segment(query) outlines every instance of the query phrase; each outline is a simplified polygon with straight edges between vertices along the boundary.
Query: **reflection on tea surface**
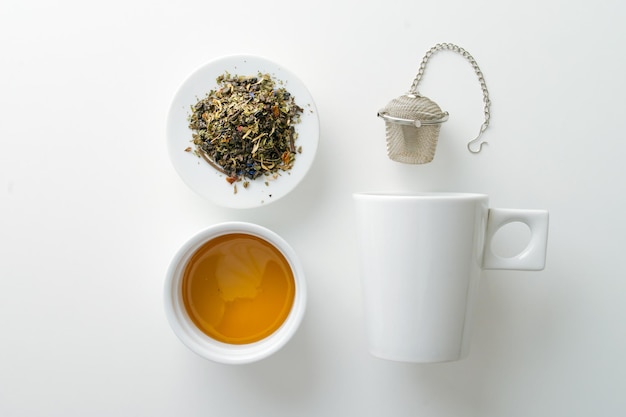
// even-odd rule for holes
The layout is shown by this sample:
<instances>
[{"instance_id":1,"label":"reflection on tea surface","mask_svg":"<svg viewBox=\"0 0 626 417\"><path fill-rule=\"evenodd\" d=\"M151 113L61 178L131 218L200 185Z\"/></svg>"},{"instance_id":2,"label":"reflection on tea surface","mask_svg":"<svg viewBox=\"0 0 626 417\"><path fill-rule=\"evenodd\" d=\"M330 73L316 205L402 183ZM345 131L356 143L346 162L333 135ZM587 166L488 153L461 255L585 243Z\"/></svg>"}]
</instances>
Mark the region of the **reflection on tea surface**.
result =
<instances>
[{"instance_id":1,"label":"reflection on tea surface","mask_svg":"<svg viewBox=\"0 0 626 417\"><path fill-rule=\"evenodd\" d=\"M293 274L288 262L279 250L261 238L243 233L236 233L217 237L201 246L192 256L186 266L182 280L183 298L186 311L197 327L209 336L224 343L237 344L244 344L256 342L268 336L278 329L288 316L294 300L295 284Z\"/></svg>"}]
</instances>

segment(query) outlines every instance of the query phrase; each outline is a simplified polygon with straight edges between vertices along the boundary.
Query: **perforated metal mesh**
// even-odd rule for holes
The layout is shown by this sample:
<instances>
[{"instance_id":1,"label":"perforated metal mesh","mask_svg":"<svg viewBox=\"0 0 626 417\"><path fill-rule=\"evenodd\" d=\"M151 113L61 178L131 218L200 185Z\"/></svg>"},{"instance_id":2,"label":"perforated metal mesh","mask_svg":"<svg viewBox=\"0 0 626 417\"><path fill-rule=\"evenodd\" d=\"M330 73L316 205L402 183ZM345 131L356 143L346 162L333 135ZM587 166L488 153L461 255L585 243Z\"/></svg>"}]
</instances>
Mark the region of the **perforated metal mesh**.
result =
<instances>
[{"instance_id":1,"label":"perforated metal mesh","mask_svg":"<svg viewBox=\"0 0 626 417\"><path fill-rule=\"evenodd\" d=\"M439 123L433 124L423 124L425 122L441 120L446 115L436 103L426 97L407 94L394 99L378 113L401 119L423 122L419 128L414 125L395 122L385 119L386 127L387 149L389 158L398 162L410 164L424 164L433 160L435 153L441 125Z\"/></svg>"}]
</instances>

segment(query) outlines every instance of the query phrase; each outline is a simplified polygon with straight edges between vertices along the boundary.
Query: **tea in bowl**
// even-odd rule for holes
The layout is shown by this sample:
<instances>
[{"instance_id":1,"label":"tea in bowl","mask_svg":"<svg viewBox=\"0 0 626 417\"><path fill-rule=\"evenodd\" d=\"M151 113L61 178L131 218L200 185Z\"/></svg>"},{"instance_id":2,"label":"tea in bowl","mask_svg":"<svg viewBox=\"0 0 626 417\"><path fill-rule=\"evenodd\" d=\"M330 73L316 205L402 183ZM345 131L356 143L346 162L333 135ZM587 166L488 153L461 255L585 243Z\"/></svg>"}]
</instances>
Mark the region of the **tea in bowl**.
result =
<instances>
[{"instance_id":1,"label":"tea in bowl","mask_svg":"<svg viewBox=\"0 0 626 417\"><path fill-rule=\"evenodd\" d=\"M209 227L199 232L184 244L173 257L167 272L164 294L165 310L170 326L181 341L194 352L203 357L220 363L233 364L251 363L267 357L281 349L296 332L302 320L306 305L306 285L303 269L294 251L287 242L275 233L259 225L242 222L226 222Z\"/></svg>"}]
</instances>

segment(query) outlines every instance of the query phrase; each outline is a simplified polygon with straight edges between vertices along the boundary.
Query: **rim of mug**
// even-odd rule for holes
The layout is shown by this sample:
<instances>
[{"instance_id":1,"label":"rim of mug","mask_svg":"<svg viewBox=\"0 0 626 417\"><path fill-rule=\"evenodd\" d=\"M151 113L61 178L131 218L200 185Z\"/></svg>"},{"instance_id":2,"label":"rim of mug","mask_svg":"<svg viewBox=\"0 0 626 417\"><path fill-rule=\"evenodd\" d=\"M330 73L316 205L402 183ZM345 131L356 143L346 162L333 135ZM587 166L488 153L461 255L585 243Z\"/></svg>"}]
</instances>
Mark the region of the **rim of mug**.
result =
<instances>
[{"instance_id":1,"label":"rim of mug","mask_svg":"<svg viewBox=\"0 0 626 417\"><path fill-rule=\"evenodd\" d=\"M306 309L307 292L304 271L296 252L282 237L267 228L253 223L232 221L234 222L224 222L210 226L196 233L181 246L173 257L167 270L164 291L164 304L166 316L170 326L176 335L187 348L202 357L213 361L228 364L242 364L256 362L273 354L282 348L293 336L299 328ZM182 300L182 273L190 257L205 243L214 238L234 233L244 233L258 237L268 242L283 254L293 273L295 288L294 302L289 314L279 328L270 335L259 341L246 344L230 344L218 341L210 337L197 328L188 316Z\"/></svg>"},{"instance_id":2,"label":"rim of mug","mask_svg":"<svg viewBox=\"0 0 626 417\"><path fill-rule=\"evenodd\" d=\"M488 198L488 194L463 192L403 192L381 191L374 191L372 192L357 192L353 194L354 198L390 199L440 199L444 200L461 199L483 199Z\"/></svg>"}]
</instances>

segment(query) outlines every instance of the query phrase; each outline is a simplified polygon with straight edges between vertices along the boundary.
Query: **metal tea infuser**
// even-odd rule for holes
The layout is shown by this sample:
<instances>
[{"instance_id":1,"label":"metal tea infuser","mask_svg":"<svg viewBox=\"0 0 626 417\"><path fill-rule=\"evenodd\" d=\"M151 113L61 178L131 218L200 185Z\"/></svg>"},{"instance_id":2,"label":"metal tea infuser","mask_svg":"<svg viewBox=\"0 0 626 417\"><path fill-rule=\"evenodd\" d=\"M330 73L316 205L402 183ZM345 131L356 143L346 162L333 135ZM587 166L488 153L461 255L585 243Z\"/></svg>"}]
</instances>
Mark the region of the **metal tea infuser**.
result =
<instances>
[{"instance_id":1,"label":"metal tea infuser","mask_svg":"<svg viewBox=\"0 0 626 417\"><path fill-rule=\"evenodd\" d=\"M484 120L477 137L467 144L468 150L472 153L479 153L487 142L480 140L482 133L489 127L490 117L490 99L484 77L476 61L465 49L450 43L441 43L432 47L424 56L417 75L407 93L394 99L378 112L378 116L385 120L386 127L387 149L389 158L395 161L410 164L422 164L430 162L434 157L440 129L442 123L448 120L449 114L443 110L433 101L419 93L417 87L423 76L427 62L434 53L444 50L452 51L460 54L469 61L478 77L483 94L484 110Z\"/></svg>"}]
</instances>

